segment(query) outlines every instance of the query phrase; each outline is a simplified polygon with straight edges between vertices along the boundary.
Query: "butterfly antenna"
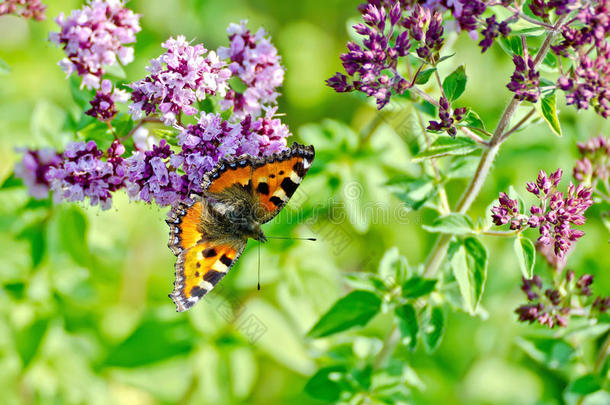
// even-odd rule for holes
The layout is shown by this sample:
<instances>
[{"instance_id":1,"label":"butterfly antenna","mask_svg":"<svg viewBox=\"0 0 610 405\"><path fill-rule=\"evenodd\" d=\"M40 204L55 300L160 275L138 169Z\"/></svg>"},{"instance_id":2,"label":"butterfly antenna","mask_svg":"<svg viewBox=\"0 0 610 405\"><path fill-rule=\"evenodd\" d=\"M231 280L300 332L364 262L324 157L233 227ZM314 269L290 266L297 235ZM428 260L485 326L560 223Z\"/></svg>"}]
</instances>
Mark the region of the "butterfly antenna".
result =
<instances>
[{"instance_id":1,"label":"butterfly antenna","mask_svg":"<svg viewBox=\"0 0 610 405\"><path fill-rule=\"evenodd\" d=\"M260 255L261 257L260 251L261 243L259 239L258 248L258 281L257 288L260 292L261 287L260 286Z\"/></svg>"},{"instance_id":2,"label":"butterfly antenna","mask_svg":"<svg viewBox=\"0 0 610 405\"><path fill-rule=\"evenodd\" d=\"M265 236L269 239L274 239L293 240L300 240L317 241L317 239L315 238L311 238L293 237L288 237L270 236Z\"/></svg>"}]
</instances>

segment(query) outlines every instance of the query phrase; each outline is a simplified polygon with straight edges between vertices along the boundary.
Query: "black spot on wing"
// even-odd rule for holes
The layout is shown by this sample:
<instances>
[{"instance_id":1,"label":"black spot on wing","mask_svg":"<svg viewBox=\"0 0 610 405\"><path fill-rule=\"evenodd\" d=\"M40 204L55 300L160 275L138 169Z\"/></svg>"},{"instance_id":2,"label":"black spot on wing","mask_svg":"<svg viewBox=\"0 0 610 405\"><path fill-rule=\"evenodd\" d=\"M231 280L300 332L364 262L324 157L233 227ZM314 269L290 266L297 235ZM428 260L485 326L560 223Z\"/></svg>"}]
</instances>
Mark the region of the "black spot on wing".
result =
<instances>
[{"instance_id":1,"label":"black spot on wing","mask_svg":"<svg viewBox=\"0 0 610 405\"><path fill-rule=\"evenodd\" d=\"M217 270L209 270L209 271L205 273L203 279L213 285L216 285L225 275L225 273L216 271Z\"/></svg>"},{"instance_id":2,"label":"black spot on wing","mask_svg":"<svg viewBox=\"0 0 610 405\"><path fill-rule=\"evenodd\" d=\"M268 183L264 182L262 182L258 184L257 188L257 192L264 195L268 195L269 193L269 187Z\"/></svg>"},{"instance_id":3,"label":"black spot on wing","mask_svg":"<svg viewBox=\"0 0 610 405\"><path fill-rule=\"evenodd\" d=\"M296 190L298 186L298 184L294 183L289 177L285 177L280 185L288 197L292 196Z\"/></svg>"},{"instance_id":4,"label":"black spot on wing","mask_svg":"<svg viewBox=\"0 0 610 405\"><path fill-rule=\"evenodd\" d=\"M220 259L219 259L221 263L228 267L231 266L232 262L232 260L228 257L226 255L222 255Z\"/></svg>"},{"instance_id":5,"label":"black spot on wing","mask_svg":"<svg viewBox=\"0 0 610 405\"><path fill-rule=\"evenodd\" d=\"M200 298L207 293L207 290L198 286L194 286L191 290L190 292L191 296L195 297Z\"/></svg>"},{"instance_id":6,"label":"black spot on wing","mask_svg":"<svg viewBox=\"0 0 610 405\"><path fill-rule=\"evenodd\" d=\"M206 248L202 253L203 257L208 258L213 257L217 255L217 252L212 248Z\"/></svg>"},{"instance_id":7,"label":"black spot on wing","mask_svg":"<svg viewBox=\"0 0 610 405\"><path fill-rule=\"evenodd\" d=\"M303 164L301 161L297 161L293 166L293 170L296 172L299 177L303 178L306 174L307 170L305 169Z\"/></svg>"},{"instance_id":8,"label":"black spot on wing","mask_svg":"<svg viewBox=\"0 0 610 405\"><path fill-rule=\"evenodd\" d=\"M280 198L276 196L272 196L270 199L270 203L271 202L278 207L282 205L283 204L283 200Z\"/></svg>"}]
</instances>

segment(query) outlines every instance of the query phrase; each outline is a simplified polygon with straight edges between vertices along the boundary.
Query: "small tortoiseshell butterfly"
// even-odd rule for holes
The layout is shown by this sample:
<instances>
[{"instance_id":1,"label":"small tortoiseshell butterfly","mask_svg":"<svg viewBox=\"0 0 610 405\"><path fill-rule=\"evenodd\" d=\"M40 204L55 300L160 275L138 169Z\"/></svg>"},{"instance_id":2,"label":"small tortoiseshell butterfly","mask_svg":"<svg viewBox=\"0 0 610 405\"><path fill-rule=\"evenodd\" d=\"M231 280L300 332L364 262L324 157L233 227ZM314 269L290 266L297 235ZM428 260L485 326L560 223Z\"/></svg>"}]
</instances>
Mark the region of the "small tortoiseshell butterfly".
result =
<instances>
[{"instance_id":1,"label":"small tortoiseshell butterfly","mask_svg":"<svg viewBox=\"0 0 610 405\"><path fill-rule=\"evenodd\" d=\"M204 175L201 194L191 195L192 204L180 203L172 209L166 221L170 228L168 248L176 255L174 290L169 296L176 305L177 311L181 312L190 308L218 284L241 254L249 238L265 242L266 238L260 225L266 223L276 216L292 196L306 174L314 159L314 147L294 144L290 149L261 158L244 155L234 158L221 160L214 169Z\"/></svg>"}]
</instances>

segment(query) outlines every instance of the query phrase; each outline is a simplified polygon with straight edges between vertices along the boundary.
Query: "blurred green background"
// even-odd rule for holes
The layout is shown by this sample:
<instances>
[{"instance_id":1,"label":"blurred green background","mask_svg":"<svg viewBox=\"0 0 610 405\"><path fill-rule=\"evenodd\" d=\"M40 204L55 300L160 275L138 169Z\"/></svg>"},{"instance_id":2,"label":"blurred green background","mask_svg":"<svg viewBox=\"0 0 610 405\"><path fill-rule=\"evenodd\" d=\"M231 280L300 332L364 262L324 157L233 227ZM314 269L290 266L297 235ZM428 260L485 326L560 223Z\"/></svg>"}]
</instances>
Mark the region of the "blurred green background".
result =
<instances>
[{"instance_id":1,"label":"blurred green background","mask_svg":"<svg viewBox=\"0 0 610 405\"><path fill-rule=\"evenodd\" d=\"M225 30L228 23L248 19L252 31L262 26L271 34L287 69L279 110L299 141L315 144L318 153L315 165L286 211L264 229L268 235L318 236L320 242L272 241L262 246L262 291L256 291L257 248L252 242L219 289L187 313L177 313L167 295L173 287L175 258L167 248L166 210L140 203L129 203L125 194L118 194L110 211L78 205L31 201L23 187L0 189L0 404L88 404L319 403L302 391L309 376L332 360L322 354L336 343L350 344L362 361L379 348L392 318L382 316L366 327L333 338L310 340L304 335L337 298L349 291L343 277L348 272L374 270L383 252L396 245L412 264L423 262L435 238L420 228L435 216L429 209L408 213L383 185L393 174L418 173L403 139L415 125L410 120L396 119L391 110L380 117L371 102L359 96L336 94L323 83L340 68L339 54L343 52L359 1L333 0L284 1L276 0L192 0L188 1L134 0L128 6L142 16L134 62L125 68L128 82L143 78L148 60L161 54L160 42L179 33L212 49L227 44ZM517 323L513 309L525 300L519 289L520 274L510 240L483 239L491 254L487 287L482 302L487 316L473 318L462 312L449 313L445 338L435 354L402 352L421 381L412 387L415 403L509 404L562 403L566 384L584 371L580 364L594 357L591 340L561 348L543 360L524 348L522 337L534 334L549 337L553 334ZM47 22L38 23L11 17L0 17L0 57L10 64L11 73L0 76L0 180L9 176L19 156L14 148L51 146L61 149L73 136L67 123L76 111L69 84L57 65L63 53L45 39L56 27L54 16L81 6L81 1L48 1ZM472 217L483 216L487 205L512 183L520 192L540 169L553 170L560 166L568 174L578 154L574 143L599 134L610 134L608 123L589 111L578 113L560 105L564 137L558 138L542 123L516 134L505 144L472 211ZM465 63L469 81L461 103L475 108L491 129L511 96L505 87L513 65L497 45L484 55L464 34L451 43L457 56L440 68L444 74ZM578 273L594 273L596 293L610 294L608 235L594 206L583 237L567 265ZM450 200L455 202L468 179L459 179L448 184ZM366 154L361 153L361 139L372 130ZM536 271L546 275L545 265L539 259Z\"/></svg>"}]
</instances>

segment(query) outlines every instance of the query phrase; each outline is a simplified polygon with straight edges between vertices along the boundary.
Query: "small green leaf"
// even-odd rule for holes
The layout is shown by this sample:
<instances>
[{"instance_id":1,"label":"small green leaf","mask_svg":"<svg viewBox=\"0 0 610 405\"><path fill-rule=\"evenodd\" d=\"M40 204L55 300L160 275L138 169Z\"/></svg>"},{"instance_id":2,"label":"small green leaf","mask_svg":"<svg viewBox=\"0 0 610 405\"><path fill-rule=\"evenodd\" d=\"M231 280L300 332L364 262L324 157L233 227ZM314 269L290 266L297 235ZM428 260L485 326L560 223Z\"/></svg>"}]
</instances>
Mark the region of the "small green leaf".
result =
<instances>
[{"instance_id":1,"label":"small green leaf","mask_svg":"<svg viewBox=\"0 0 610 405\"><path fill-rule=\"evenodd\" d=\"M0 74L2 75L6 75L10 73L11 71L10 67L7 62L0 58Z\"/></svg>"},{"instance_id":2,"label":"small green leaf","mask_svg":"<svg viewBox=\"0 0 610 405\"><path fill-rule=\"evenodd\" d=\"M540 111L542 116L549 126L552 131L558 136L562 136L562 133L558 117L557 116L556 101L556 97L555 93L552 93L541 99L540 107Z\"/></svg>"},{"instance_id":3,"label":"small green leaf","mask_svg":"<svg viewBox=\"0 0 610 405\"><path fill-rule=\"evenodd\" d=\"M442 308L437 306L431 308L428 312L423 329L423 338L424 344L428 352L432 352L436 350L442 339L444 333L445 321L445 316Z\"/></svg>"},{"instance_id":4,"label":"small green leaf","mask_svg":"<svg viewBox=\"0 0 610 405\"><path fill-rule=\"evenodd\" d=\"M468 258L469 274L472 280L474 310L476 310L481 300L485 287L487 276L488 253L485 247L476 237L469 237L464 240L464 245Z\"/></svg>"},{"instance_id":5,"label":"small green leaf","mask_svg":"<svg viewBox=\"0 0 610 405\"><path fill-rule=\"evenodd\" d=\"M514 241L513 247L516 254L520 269L522 273L525 278L530 279L533 277L533 273L535 262L536 255L534 243L530 239L523 237L519 235Z\"/></svg>"},{"instance_id":6,"label":"small green leaf","mask_svg":"<svg viewBox=\"0 0 610 405\"><path fill-rule=\"evenodd\" d=\"M381 299L375 294L369 291L357 290L350 293L337 301L320 319L312 328L308 333L308 336L315 338L325 337L348 329L355 326L364 326L380 311L381 305Z\"/></svg>"},{"instance_id":7,"label":"small green leaf","mask_svg":"<svg viewBox=\"0 0 610 405\"><path fill-rule=\"evenodd\" d=\"M522 56L523 56L523 46L520 37L513 35L506 37L501 37L498 42L503 50L511 57L516 54Z\"/></svg>"},{"instance_id":8,"label":"small green leaf","mask_svg":"<svg viewBox=\"0 0 610 405\"><path fill-rule=\"evenodd\" d=\"M437 65L444 61L449 59L453 57L455 54L454 52L453 54L447 55L445 55L439 58L439 59L436 63Z\"/></svg>"},{"instance_id":9,"label":"small green leaf","mask_svg":"<svg viewBox=\"0 0 610 405\"><path fill-rule=\"evenodd\" d=\"M467 137L459 137L440 136L425 150L417 154L413 159L414 162L429 158L435 158L450 155L467 155L475 151L479 148L475 141Z\"/></svg>"},{"instance_id":10,"label":"small green leaf","mask_svg":"<svg viewBox=\"0 0 610 405\"><path fill-rule=\"evenodd\" d=\"M465 126L483 134L487 135L487 131L483 122L479 115L474 111L470 110L466 116L460 124L460 126Z\"/></svg>"},{"instance_id":11,"label":"small green leaf","mask_svg":"<svg viewBox=\"0 0 610 405\"><path fill-rule=\"evenodd\" d=\"M49 320L45 318L35 320L33 323L18 333L15 340L17 352L21 358L22 364L25 370L37 353L48 327Z\"/></svg>"},{"instance_id":12,"label":"small green leaf","mask_svg":"<svg viewBox=\"0 0 610 405\"><path fill-rule=\"evenodd\" d=\"M479 158L472 156L456 156L451 163L451 165L445 175L446 179L468 179L472 178L474 174L479 163Z\"/></svg>"},{"instance_id":13,"label":"small green leaf","mask_svg":"<svg viewBox=\"0 0 610 405\"><path fill-rule=\"evenodd\" d=\"M115 77L119 79L124 79L126 78L126 74L123 68L120 64L116 63L115 64L109 65L105 65L104 68L107 74Z\"/></svg>"},{"instance_id":14,"label":"small green leaf","mask_svg":"<svg viewBox=\"0 0 610 405\"><path fill-rule=\"evenodd\" d=\"M566 390L570 393L576 394L580 396L584 396L590 394L599 390L602 388L600 378L595 375L588 374L578 378L570 383Z\"/></svg>"},{"instance_id":15,"label":"small green leaf","mask_svg":"<svg viewBox=\"0 0 610 405\"><path fill-rule=\"evenodd\" d=\"M339 400L342 390L342 386L336 377L341 377L346 371L345 367L341 366L332 366L319 369L310 379L309 379L304 388L305 392L312 397L319 400L333 403Z\"/></svg>"},{"instance_id":16,"label":"small green leaf","mask_svg":"<svg viewBox=\"0 0 610 405\"><path fill-rule=\"evenodd\" d=\"M437 281L436 279L427 279L416 275L411 278L405 282L402 286L402 297L409 299L414 299L422 296L427 295L433 291Z\"/></svg>"},{"instance_id":17,"label":"small green leaf","mask_svg":"<svg viewBox=\"0 0 610 405\"><path fill-rule=\"evenodd\" d=\"M429 232L438 233L460 235L469 234L473 233L473 224L471 219L466 214L452 213L448 215L436 218L431 225L425 225L421 227Z\"/></svg>"},{"instance_id":18,"label":"small green leaf","mask_svg":"<svg viewBox=\"0 0 610 405\"><path fill-rule=\"evenodd\" d=\"M59 232L60 242L62 247L71 257L75 263L85 267L89 264L91 259L87 242L87 220L82 210L74 206L66 206L58 211Z\"/></svg>"},{"instance_id":19,"label":"small green leaf","mask_svg":"<svg viewBox=\"0 0 610 405\"><path fill-rule=\"evenodd\" d=\"M425 100L424 100L419 103L414 103L413 105L415 108L423 113L428 115L432 117L436 117L437 115L437 107L433 104Z\"/></svg>"},{"instance_id":20,"label":"small green leaf","mask_svg":"<svg viewBox=\"0 0 610 405\"><path fill-rule=\"evenodd\" d=\"M232 76L229 80L229 84L231 88L232 89L236 92L239 93L243 93L248 87L240 78L236 76Z\"/></svg>"},{"instance_id":21,"label":"small green leaf","mask_svg":"<svg viewBox=\"0 0 610 405\"><path fill-rule=\"evenodd\" d=\"M405 203L409 209L418 210L428 201L437 194L437 190L432 179L428 178L416 178L409 176L400 176L392 179L387 182L388 189L399 199Z\"/></svg>"},{"instance_id":22,"label":"small green leaf","mask_svg":"<svg viewBox=\"0 0 610 405\"><path fill-rule=\"evenodd\" d=\"M464 91L466 86L467 78L465 71L464 65L460 65L456 70L446 77L442 84L443 89L445 95L450 102L457 100L461 96Z\"/></svg>"},{"instance_id":23,"label":"small green leaf","mask_svg":"<svg viewBox=\"0 0 610 405\"><path fill-rule=\"evenodd\" d=\"M12 172L1 182L0 189L3 189L1 190L17 187L19 187L23 186L23 181L15 176L14 172Z\"/></svg>"},{"instance_id":24,"label":"small green leaf","mask_svg":"<svg viewBox=\"0 0 610 405\"><path fill-rule=\"evenodd\" d=\"M487 252L483 244L477 239L473 237L465 239L463 245L455 253L451 259L451 266L467 310L472 314L474 314L482 297L484 291L487 275Z\"/></svg>"},{"instance_id":25,"label":"small green leaf","mask_svg":"<svg viewBox=\"0 0 610 405\"><path fill-rule=\"evenodd\" d=\"M397 318L397 323L402 337L407 340L408 347L412 350L416 348L419 331L419 328L416 310L412 304L408 304L395 308L395 314Z\"/></svg>"},{"instance_id":26,"label":"small green leaf","mask_svg":"<svg viewBox=\"0 0 610 405\"><path fill-rule=\"evenodd\" d=\"M518 209L519 213L523 214L525 211L525 203L523 199L517 190L511 185L510 184L508 191L507 195L508 195L510 199L516 200L518 205Z\"/></svg>"},{"instance_id":27,"label":"small green leaf","mask_svg":"<svg viewBox=\"0 0 610 405\"><path fill-rule=\"evenodd\" d=\"M548 52L542 62L545 65L553 69L557 68L559 62L558 61L558 57L552 52Z\"/></svg>"},{"instance_id":28,"label":"small green leaf","mask_svg":"<svg viewBox=\"0 0 610 405\"><path fill-rule=\"evenodd\" d=\"M451 265L454 276L458 284L458 287L466 308L471 314L474 313L473 290L470 278L465 247L461 246L453 256L451 260Z\"/></svg>"},{"instance_id":29,"label":"small green leaf","mask_svg":"<svg viewBox=\"0 0 610 405\"><path fill-rule=\"evenodd\" d=\"M431 76L436 70L436 68L430 68L419 72L415 81L415 84L422 85L426 83L427 83Z\"/></svg>"},{"instance_id":30,"label":"small green leaf","mask_svg":"<svg viewBox=\"0 0 610 405\"><path fill-rule=\"evenodd\" d=\"M23 239L28 241L30 245L30 253L32 261L32 268L37 268L44 257L46 250L46 221L40 221L32 224L22 230L18 236L18 239Z\"/></svg>"}]
</instances>

